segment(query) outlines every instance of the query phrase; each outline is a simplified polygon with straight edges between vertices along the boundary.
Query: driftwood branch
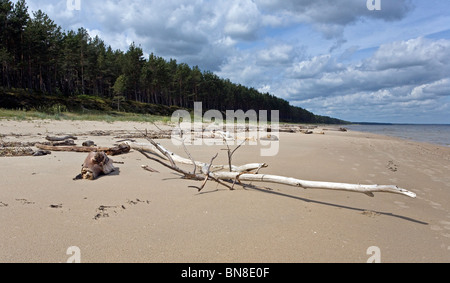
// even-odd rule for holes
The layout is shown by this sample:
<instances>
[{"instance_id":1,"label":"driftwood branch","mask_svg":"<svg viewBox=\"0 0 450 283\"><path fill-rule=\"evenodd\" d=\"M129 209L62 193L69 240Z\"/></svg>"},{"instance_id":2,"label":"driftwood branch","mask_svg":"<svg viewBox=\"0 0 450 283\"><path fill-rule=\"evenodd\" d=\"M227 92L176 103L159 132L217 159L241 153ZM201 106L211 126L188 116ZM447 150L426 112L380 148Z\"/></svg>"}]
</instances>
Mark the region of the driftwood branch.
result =
<instances>
[{"instance_id":1,"label":"driftwood branch","mask_svg":"<svg viewBox=\"0 0 450 283\"><path fill-rule=\"evenodd\" d=\"M108 155L112 156L127 153L130 151L130 146L126 144L121 144L117 146L113 147L101 147L79 146L58 146L52 145L36 144L35 147L42 150L58 151L71 152L104 152Z\"/></svg>"},{"instance_id":2,"label":"driftwood branch","mask_svg":"<svg viewBox=\"0 0 450 283\"><path fill-rule=\"evenodd\" d=\"M211 160L211 161L205 173L204 181L203 182L201 186L201 187L190 186L190 187L197 188L199 192L204 188L206 184L209 179L209 174L211 166L214 160L217 158L218 154L216 154ZM195 175L195 170L194 173Z\"/></svg>"},{"instance_id":3,"label":"driftwood branch","mask_svg":"<svg viewBox=\"0 0 450 283\"><path fill-rule=\"evenodd\" d=\"M214 157L210 163L194 162L190 159L183 158L169 151L146 136L151 145L137 144L133 143L128 145L138 150L148 158L157 162L168 168L183 174L185 178L199 181L203 181L202 186L196 189L202 190L209 179L213 180L225 186L224 182L233 183L233 187L226 186L232 190L236 182L241 183L242 181L275 183L307 189L321 189L363 193L373 198L375 192L384 192L404 195L410 197L415 198L416 194L412 192L394 185L368 185L310 181L281 176L264 174L259 173L260 169L268 166L265 164L249 164L239 167L230 165L226 166L220 165L216 168L212 163ZM193 164L201 168L201 174L193 174L179 168L176 164L176 162L187 164ZM152 153L164 160L170 160L170 165L155 157L150 156L147 152ZM232 169L231 172L223 171L228 169ZM214 166L217 170L211 171Z\"/></svg>"},{"instance_id":4,"label":"driftwood branch","mask_svg":"<svg viewBox=\"0 0 450 283\"><path fill-rule=\"evenodd\" d=\"M69 139L73 140L77 140L77 137L71 135L67 135L67 136L60 137L56 137L48 136L47 135L46 140L54 142L59 141L57 142L62 141L69 140Z\"/></svg>"},{"instance_id":5,"label":"driftwood branch","mask_svg":"<svg viewBox=\"0 0 450 283\"><path fill-rule=\"evenodd\" d=\"M237 150L247 141L245 140L243 140L241 144L240 144L233 150L231 150L228 144L227 140L227 136L223 134L221 132L218 134L222 135L224 143L226 144L227 149L228 161L229 167L229 171L232 172L232 157Z\"/></svg>"},{"instance_id":6,"label":"driftwood branch","mask_svg":"<svg viewBox=\"0 0 450 283\"><path fill-rule=\"evenodd\" d=\"M234 172L217 172L209 174L217 179L222 180L236 179L240 181L263 182L275 183L308 189L320 189L335 190L355 192L363 193L372 197L374 192L385 192L405 195L410 197L415 198L416 194L407 190L398 187L393 185L369 185L353 184L329 182L310 181L274 175L260 174L238 174Z\"/></svg>"},{"instance_id":7,"label":"driftwood branch","mask_svg":"<svg viewBox=\"0 0 450 283\"><path fill-rule=\"evenodd\" d=\"M193 174L197 173L196 172L197 167L195 161L192 157L188 150L187 150L186 146L184 142L184 139L183 141L183 147L185 151L185 152L188 156L193 164L194 165Z\"/></svg>"},{"instance_id":8,"label":"driftwood branch","mask_svg":"<svg viewBox=\"0 0 450 283\"><path fill-rule=\"evenodd\" d=\"M74 140L71 139L67 139L67 140L52 142L51 143L52 146L75 146L75 144Z\"/></svg>"},{"instance_id":9,"label":"driftwood branch","mask_svg":"<svg viewBox=\"0 0 450 283\"><path fill-rule=\"evenodd\" d=\"M153 141L153 143L147 143L125 142L133 149L142 152L150 153L155 155L164 160L169 160L166 156L170 156L173 161L181 164L190 165L194 165L191 159L185 158L174 153L170 151L161 145L157 144ZM246 172L255 170L259 168L264 168L268 165L264 163L252 163L239 166L231 165L231 172ZM228 170L229 172L230 166L228 165L212 165L211 170L215 171L224 170ZM199 168L209 167L209 164L201 161L196 161L195 165Z\"/></svg>"},{"instance_id":10,"label":"driftwood branch","mask_svg":"<svg viewBox=\"0 0 450 283\"><path fill-rule=\"evenodd\" d=\"M170 165L158 159L151 156L145 152L141 150L138 150L139 152L149 159L159 163L160 164L168 168L184 175L185 178L200 181L204 180L204 177L201 176L197 174L193 174L187 171L180 168L174 164Z\"/></svg>"}]
</instances>

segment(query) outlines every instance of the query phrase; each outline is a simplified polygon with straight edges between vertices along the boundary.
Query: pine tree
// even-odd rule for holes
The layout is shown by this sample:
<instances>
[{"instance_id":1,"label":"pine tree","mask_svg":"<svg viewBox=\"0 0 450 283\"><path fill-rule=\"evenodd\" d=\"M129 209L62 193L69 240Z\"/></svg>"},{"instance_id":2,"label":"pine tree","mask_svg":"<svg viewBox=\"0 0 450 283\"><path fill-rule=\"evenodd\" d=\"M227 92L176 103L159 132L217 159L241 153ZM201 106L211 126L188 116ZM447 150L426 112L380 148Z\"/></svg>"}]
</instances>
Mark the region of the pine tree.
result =
<instances>
[{"instance_id":1,"label":"pine tree","mask_svg":"<svg viewBox=\"0 0 450 283\"><path fill-rule=\"evenodd\" d=\"M134 96L135 101L140 101L140 82L141 74L144 63L143 52L142 48L138 47L133 43L132 43L124 57L123 66L123 73L128 96L129 99L133 99L130 97Z\"/></svg>"},{"instance_id":2,"label":"pine tree","mask_svg":"<svg viewBox=\"0 0 450 283\"><path fill-rule=\"evenodd\" d=\"M15 87L22 87L25 85L24 76L25 72L26 64L24 56L24 32L29 19L28 8L26 5L25 0L19 0L15 5L9 20L9 33L10 51L12 55L13 64L14 64L16 68L14 78L15 76Z\"/></svg>"},{"instance_id":3,"label":"pine tree","mask_svg":"<svg viewBox=\"0 0 450 283\"><path fill-rule=\"evenodd\" d=\"M10 76L10 66L12 63L12 56L8 47L9 31L9 21L13 8L13 4L8 0L0 0L0 59L2 67L1 72L1 78L2 86L11 87Z\"/></svg>"},{"instance_id":4,"label":"pine tree","mask_svg":"<svg viewBox=\"0 0 450 283\"><path fill-rule=\"evenodd\" d=\"M28 21L24 34L25 49L24 56L28 64L28 88L35 89L45 92L52 93L52 88L55 84L53 80L52 71L55 67L61 36L61 28L54 23L45 13L40 10L33 12L34 18Z\"/></svg>"},{"instance_id":5,"label":"pine tree","mask_svg":"<svg viewBox=\"0 0 450 283\"><path fill-rule=\"evenodd\" d=\"M120 111L120 102L126 101L125 100L124 94L126 90L126 79L124 75L120 75L117 79L115 83L113 88L114 90L114 94L113 101L117 103L117 111Z\"/></svg>"}]
</instances>

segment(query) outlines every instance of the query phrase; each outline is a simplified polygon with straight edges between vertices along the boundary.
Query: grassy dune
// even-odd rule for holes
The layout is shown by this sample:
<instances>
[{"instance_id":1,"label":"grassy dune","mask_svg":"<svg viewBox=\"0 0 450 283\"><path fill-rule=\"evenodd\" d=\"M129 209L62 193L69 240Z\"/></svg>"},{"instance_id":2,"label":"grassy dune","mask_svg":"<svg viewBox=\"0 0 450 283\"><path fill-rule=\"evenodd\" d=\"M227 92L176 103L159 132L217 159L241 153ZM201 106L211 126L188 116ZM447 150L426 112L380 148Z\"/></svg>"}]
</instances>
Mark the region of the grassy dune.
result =
<instances>
[{"instance_id":1,"label":"grassy dune","mask_svg":"<svg viewBox=\"0 0 450 283\"><path fill-rule=\"evenodd\" d=\"M73 120L96 121L101 121L110 122L121 121L144 122L156 122L154 121L170 122L170 116L163 116L147 114L140 114L110 111L112 112L85 111L86 113L62 111L53 113L37 111L38 110L19 110L1 109L0 107L0 119L23 120L43 119L58 120Z\"/></svg>"}]
</instances>

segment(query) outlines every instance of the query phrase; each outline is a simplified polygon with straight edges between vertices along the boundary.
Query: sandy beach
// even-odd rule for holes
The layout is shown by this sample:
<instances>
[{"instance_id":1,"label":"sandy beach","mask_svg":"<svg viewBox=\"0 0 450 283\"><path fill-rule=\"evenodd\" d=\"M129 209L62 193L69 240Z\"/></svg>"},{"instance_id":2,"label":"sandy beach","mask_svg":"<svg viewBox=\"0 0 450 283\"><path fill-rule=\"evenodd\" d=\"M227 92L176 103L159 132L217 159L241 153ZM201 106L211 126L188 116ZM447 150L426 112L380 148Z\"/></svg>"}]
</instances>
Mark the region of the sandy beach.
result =
<instances>
[{"instance_id":1,"label":"sandy beach","mask_svg":"<svg viewBox=\"0 0 450 283\"><path fill-rule=\"evenodd\" d=\"M269 165L260 172L307 180L364 184L396 185L416 193L418 198L379 192L372 198L360 193L324 190L302 189L276 184L259 183L259 188L237 188L233 191L210 181L201 193L188 186L199 185L196 181L181 179L179 175L148 159L136 151L112 157L118 170L111 174L92 181L72 179L80 172L86 153L56 152L41 157L0 157L0 262L65 262L71 257L66 253L69 247L79 247L81 262L126 262L239 263L366 262L373 254L368 252L369 247L378 247L380 262L450 262L450 148L359 132L322 131L325 134L280 133L279 153L275 156L261 157L259 146L244 146L236 152L232 162L236 165L263 161ZM125 122L52 121L44 120L24 121L0 120L0 140L7 142L44 142L46 137L70 134L78 136L77 145L89 139L102 146L112 146L128 133L155 128L152 124ZM193 159L208 162L218 152L217 164L227 164L226 153L223 146L188 146ZM173 146L169 139L157 141L180 155L187 156L182 148ZM160 172L153 173L143 170L141 165L148 165ZM137 138L140 143L146 140Z\"/></svg>"}]
</instances>

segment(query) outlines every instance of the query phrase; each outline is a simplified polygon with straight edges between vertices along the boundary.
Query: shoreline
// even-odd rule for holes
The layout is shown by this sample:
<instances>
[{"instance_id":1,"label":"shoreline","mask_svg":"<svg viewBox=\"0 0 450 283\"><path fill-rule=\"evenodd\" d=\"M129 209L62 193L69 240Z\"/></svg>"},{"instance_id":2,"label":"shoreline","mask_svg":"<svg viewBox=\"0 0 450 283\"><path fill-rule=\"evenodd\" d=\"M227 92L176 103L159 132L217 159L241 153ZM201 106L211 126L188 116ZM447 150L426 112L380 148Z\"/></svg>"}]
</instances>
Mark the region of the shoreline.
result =
<instances>
[{"instance_id":1,"label":"shoreline","mask_svg":"<svg viewBox=\"0 0 450 283\"><path fill-rule=\"evenodd\" d=\"M360 132L378 134L390 137L395 137L400 138L406 141L411 141L418 142L427 143L440 146L450 147L450 135L445 136L444 133L436 134L436 131L442 132L450 131L450 125L446 124L392 124L388 125L380 124L381 125L375 124L377 125L352 125L346 126L351 130L359 131ZM435 128L439 126L439 129Z\"/></svg>"},{"instance_id":2,"label":"shoreline","mask_svg":"<svg viewBox=\"0 0 450 283\"><path fill-rule=\"evenodd\" d=\"M119 163L117 172L92 181L72 180L79 172L86 153L54 152L50 155L41 157L0 157L0 222L4 228L0 234L0 262L66 262L69 257L66 252L69 247L78 246L81 251L81 262L205 262L231 263L350 262L366 262L370 256L366 253L370 247L380 247L382 262L450 262L450 148L362 132L350 131L326 131L322 134L280 133L280 147L277 156L263 157L259 156L259 146L244 146L233 156L233 164L240 165L252 162L266 162L270 167L260 170L264 173L317 181L396 185L417 193L416 199L392 194L376 193L373 199L363 194L298 188L260 182L256 188L239 188L233 191L209 181L201 193L189 187L198 183L186 180L134 151L111 158ZM0 121L0 141L43 141L46 135L74 134L78 136L77 144L89 139L102 146L112 146L121 136L139 129L154 129L152 124L139 122L33 121ZM189 151L196 160L209 161L214 154L219 153L216 164L226 164L227 158L222 146L195 146L189 146ZM187 156L182 148L175 148L169 139L157 141L181 156ZM161 173L151 173L142 169L141 165L148 165ZM105 134L95 136L95 132Z\"/></svg>"}]
</instances>

